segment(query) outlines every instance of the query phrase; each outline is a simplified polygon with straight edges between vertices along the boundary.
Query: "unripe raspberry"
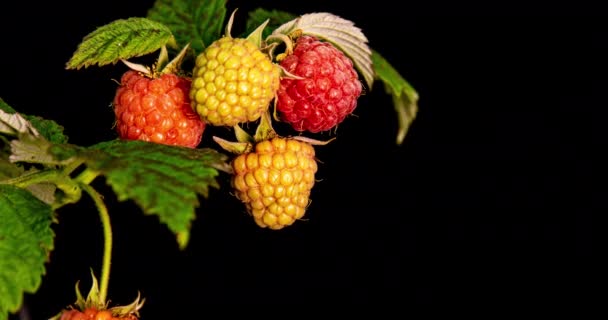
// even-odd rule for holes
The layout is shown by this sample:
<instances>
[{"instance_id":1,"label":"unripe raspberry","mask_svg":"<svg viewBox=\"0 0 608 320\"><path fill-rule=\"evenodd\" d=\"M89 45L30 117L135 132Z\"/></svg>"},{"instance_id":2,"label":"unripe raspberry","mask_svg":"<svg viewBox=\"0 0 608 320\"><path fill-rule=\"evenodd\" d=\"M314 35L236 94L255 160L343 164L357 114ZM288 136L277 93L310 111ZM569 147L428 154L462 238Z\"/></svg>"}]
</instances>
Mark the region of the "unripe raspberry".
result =
<instances>
[{"instance_id":1,"label":"unripe raspberry","mask_svg":"<svg viewBox=\"0 0 608 320\"><path fill-rule=\"evenodd\" d=\"M279 85L280 67L272 63L269 57L263 53L255 44L243 38L234 38L227 36L215 41L197 56L193 73L193 84L190 94L192 106L204 121L215 126L233 126L239 123L255 121L266 111L277 90Z\"/></svg>"},{"instance_id":2,"label":"unripe raspberry","mask_svg":"<svg viewBox=\"0 0 608 320\"><path fill-rule=\"evenodd\" d=\"M267 227L271 229L280 229L293 223L304 216L309 200L311 190L315 182L315 174L317 170L314 147L308 143L288 138L276 137L271 139L258 142L253 151L237 156L232 163L234 174L232 181L232 185L236 192L236 197L245 203L248 212L253 216L256 223L261 227Z\"/></svg>"},{"instance_id":3,"label":"unripe raspberry","mask_svg":"<svg viewBox=\"0 0 608 320\"><path fill-rule=\"evenodd\" d=\"M133 70L129 70L121 76L121 84L116 92L113 103L116 120L116 129L121 139L149 141L164 144L195 148L200 142L205 128L205 124L196 113L192 111L188 95L191 83L189 78L178 76L174 74L163 74L156 78L150 78Z\"/></svg>"},{"instance_id":4,"label":"unripe raspberry","mask_svg":"<svg viewBox=\"0 0 608 320\"><path fill-rule=\"evenodd\" d=\"M296 41L293 53L281 61L281 65L289 72L305 79L282 78L280 82L280 87L277 93L277 109L283 121L290 123L295 130L314 132L327 131L343 121L347 115L351 114L356 107L358 99L362 91L362 87L355 69L351 60L329 42L323 42L311 36L301 36Z\"/></svg>"}]
</instances>

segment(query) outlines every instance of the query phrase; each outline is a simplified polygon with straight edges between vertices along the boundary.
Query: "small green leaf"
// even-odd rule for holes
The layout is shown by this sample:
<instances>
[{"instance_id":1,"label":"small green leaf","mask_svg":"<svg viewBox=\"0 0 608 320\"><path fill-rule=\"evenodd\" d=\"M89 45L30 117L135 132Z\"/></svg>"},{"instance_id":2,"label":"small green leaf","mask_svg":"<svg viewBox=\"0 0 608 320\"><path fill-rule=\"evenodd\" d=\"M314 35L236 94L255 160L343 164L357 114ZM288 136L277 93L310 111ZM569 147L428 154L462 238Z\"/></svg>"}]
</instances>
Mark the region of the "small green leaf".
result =
<instances>
[{"instance_id":1,"label":"small green leaf","mask_svg":"<svg viewBox=\"0 0 608 320\"><path fill-rule=\"evenodd\" d=\"M54 234L51 226L53 218L53 212L50 206L39 200L26 190L9 185L0 185L0 319L7 319L9 313L14 313L21 307L24 293L34 293L38 290L45 272L45 265L54 246Z\"/></svg>"},{"instance_id":2,"label":"small green leaf","mask_svg":"<svg viewBox=\"0 0 608 320\"><path fill-rule=\"evenodd\" d=\"M100 66L117 63L123 59L127 60L131 58L141 56L156 51L165 45L170 44L175 41L170 29L161 23L144 18L136 17L125 19L119 19L98 28L94 31L87 35L79 45L76 51L66 65L66 69L78 69L94 65Z\"/></svg>"},{"instance_id":3,"label":"small green leaf","mask_svg":"<svg viewBox=\"0 0 608 320\"><path fill-rule=\"evenodd\" d=\"M2 155L3 159L0 159L0 181L6 179L15 177L23 173L24 169L20 167L15 164L8 161L8 157L7 155L5 160L4 155L5 157L4 152Z\"/></svg>"},{"instance_id":4,"label":"small green leaf","mask_svg":"<svg viewBox=\"0 0 608 320\"><path fill-rule=\"evenodd\" d=\"M92 284L85 301L85 308L93 307L97 308L101 305L99 288L98 281L92 269L90 271L92 279Z\"/></svg>"},{"instance_id":5,"label":"small green leaf","mask_svg":"<svg viewBox=\"0 0 608 320\"><path fill-rule=\"evenodd\" d=\"M25 115L26 119L30 121L33 126L37 129L39 133L49 141L53 143L68 143L68 136L64 134L64 127L58 124L54 121L45 119L38 116Z\"/></svg>"},{"instance_id":6,"label":"small green leaf","mask_svg":"<svg viewBox=\"0 0 608 320\"><path fill-rule=\"evenodd\" d=\"M377 80L381 80L384 84L385 89L393 98L394 107L398 117L399 128L396 141L398 145L402 144L408 131L418 112L418 102L419 96L415 89L410 85L388 61L376 51L373 50L372 58Z\"/></svg>"},{"instance_id":7,"label":"small green leaf","mask_svg":"<svg viewBox=\"0 0 608 320\"><path fill-rule=\"evenodd\" d=\"M195 217L195 208L199 206L198 195L208 196L209 187L219 188L216 178L220 171L230 172L230 167L226 163L227 157L212 149L195 149L171 146L135 140L116 140L98 144L89 148L91 152L100 152L104 154L91 155L87 161L89 168L104 175L108 184L112 187L120 201L133 200L141 207L145 214L157 215L164 224L181 239L180 244L183 248L186 244L187 234L190 230L191 223Z\"/></svg>"},{"instance_id":8,"label":"small green leaf","mask_svg":"<svg viewBox=\"0 0 608 320\"><path fill-rule=\"evenodd\" d=\"M24 118L30 124L22 123L20 124L29 127L34 127L38 133L45 137L48 140L55 143L64 143L68 141L68 137L63 132L64 128L55 122L51 120L44 119L38 116L35 116L19 114L11 107L0 98L0 133L5 133L10 134L10 132L24 132L29 130L23 130L11 125L12 121L8 119L13 117L13 120L17 118ZM12 127L12 130L7 129L6 126Z\"/></svg>"},{"instance_id":9,"label":"small green leaf","mask_svg":"<svg viewBox=\"0 0 608 320\"><path fill-rule=\"evenodd\" d=\"M203 49L221 36L226 13L226 0L156 0L153 6L147 13L148 18L159 22L169 27L176 39L177 43L180 48L189 43L195 54L200 53Z\"/></svg>"},{"instance_id":10,"label":"small green leaf","mask_svg":"<svg viewBox=\"0 0 608 320\"><path fill-rule=\"evenodd\" d=\"M269 20L267 27L264 29L263 36L264 39L270 35L272 31L284 23L296 18L296 15L288 12L274 9L273 10L269 10L262 8L258 8L253 10L248 13L248 19L246 23L246 30L245 34L249 34L265 21Z\"/></svg>"},{"instance_id":11,"label":"small green leaf","mask_svg":"<svg viewBox=\"0 0 608 320\"><path fill-rule=\"evenodd\" d=\"M246 37L247 40L253 43L259 48L261 47L263 38L262 39L263 32L267 25L269 21L270 20L266 20L252 32Z\"/></svg>"},{"instance_id":12,"label":"small green leaf","mask_svg":"<svg viewBox=\"0 0 608 320\"><path fill-rule=\"evenodd\" d=\"M16 110L15 110L10 106L1 98L0 99L0 110L2 110L10 114L16 113Z\"/></svg>"}]
</instances>

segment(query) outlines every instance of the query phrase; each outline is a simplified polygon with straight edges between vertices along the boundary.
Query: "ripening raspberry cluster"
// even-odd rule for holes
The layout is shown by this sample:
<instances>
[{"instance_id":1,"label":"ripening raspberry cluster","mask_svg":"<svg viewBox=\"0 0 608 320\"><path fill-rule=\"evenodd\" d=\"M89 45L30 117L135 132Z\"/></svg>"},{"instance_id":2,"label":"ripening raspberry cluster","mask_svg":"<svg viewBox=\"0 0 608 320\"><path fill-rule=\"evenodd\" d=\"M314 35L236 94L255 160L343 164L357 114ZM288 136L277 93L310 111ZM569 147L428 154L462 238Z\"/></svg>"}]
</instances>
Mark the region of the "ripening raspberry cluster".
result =
<instances>
[{"instance_id":1,"label":"ripening raspberry cluster","mask_svg":"<svg viewBox=\"0 0 608 320\"><path fill-rule=\"evenodd\" d=\"M353 112L362 91L362 86L351 60L340 50L329 43L308 35L298 35L292 51L275 63L270 52L266 52L248 39L226 35L213 42L197 55L191 78L170 74L163 74L151 77L132 70L124 74L114 100L117 130L121 138L142 140L192 148L198 147L206 126L231 127L259 120L275 102L278 120L288 123L295 131L316 133L334 128ZM261 141L255 140L251 151L239 154L232 160L233 174L231 182L237 198L242 202L259 227L278 229L291 225L305 214L317 170L314 148L310 140L273 136Z\"/></svg>"}]
</instances>

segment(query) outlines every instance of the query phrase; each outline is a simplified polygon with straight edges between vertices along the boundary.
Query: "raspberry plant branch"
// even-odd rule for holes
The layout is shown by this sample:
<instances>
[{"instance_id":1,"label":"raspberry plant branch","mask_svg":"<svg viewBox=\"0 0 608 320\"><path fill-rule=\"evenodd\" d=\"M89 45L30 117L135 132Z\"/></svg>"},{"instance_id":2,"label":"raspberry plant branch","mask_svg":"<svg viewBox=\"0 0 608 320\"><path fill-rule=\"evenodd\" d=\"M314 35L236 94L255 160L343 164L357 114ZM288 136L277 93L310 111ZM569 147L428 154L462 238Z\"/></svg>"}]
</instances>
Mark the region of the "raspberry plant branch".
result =
<instances>
[{"instance_id":1,"label":"raspberry plant branch","mask_svg":"<svg viewBox=\"0 0 608 320\"><path fill-rule=\"evenodd\" d=\"M90 184L102 174L118 196L119 200L135 200L145 214L156 214L176 235L181 249L188 243L190 222L194 215L194 207L198 205L197 195L208 196L208 187L218 187L216 177L220 171L229 172L224 155L214 150L205 148L198 149L178 148L140 141L117 140L104 142L88 147L71 146L53 121L32 118L18 113L0 100L0 143L3 148L0 157L0 249L5 247L11 250L0 250L0 320L6 320L7 312L16 313L21 304L23 293L36 291L44 273L44 257L48 258L53 245L51 223L59 223L53 216L62 206L80 201L83 190L91 197L98 211L104 232L104 245L101 270L101 291L91 295L89 306L105 309L111 270L112 236L109 212L100 195ZM135 316L141 305L139 298L129 306L117 306L110 308L113 315ZM13 230L26 230L22 235Z\"/></svg>"},{"instance_id":2,"label":"raspberry plant branch","mask_svg":"<svg viewBox=\"0 0 608 320\"><path fill-rule=\"evenodd\" d=\"M104 248L102 260L102 273L100 287L99 299L104 305L107 295L107 291L109 282L111 258L112 246L112 230L108 210L102 199L102 196L93 188L89 184L100 174L87 168L74 179L67 175L75 169L83 161L75 161L63 170L53 169L48 169L27 174L14 178L2 181L0 183L5 184L10 184L22 188L26 188L30 185L42 183L53 183L66 195L60 202L51 204L54 210L69 203L75 203L79 201L83 190L92 198L98 211L103 228L104 240Z\"/></svg>"},{"instance_id":3,"label":"raspberry plant branch","mask_svg":"<svg viewBox=\"0 0 608 320\"><path fill-rule=\"evenodd\" d=\"M210 188L220 188L217 177L222 172L230 175L232 191L260 227L279 230L301 220L308 208L318 166L314 148L336 140L319 141L302 133L332 132L356 107L364 84L370 92L374 81L382 81L387 94L391 95L398 119L397 144L401 144L417 112L418 93L386 59L368 46L368 38L353 22L327 12L297 15L277 10L269 11L259 8L249 14L245 36L231 36L236 8L223 27L227 9L225 0L157 0L146 16L116 20L87 34L65 66L67 70L117 64L129 68L121 78L112 103L117 139L83 147L69 144L62 127L52 121L18 113L0 99L0 268L0 320L20 307L23 293L36 293L53 247L52 225L57 210L81 200L83 191L91 198L98 213L104 236L100 282L95 278L86 300L76 288L77 302L52 319L72 320L81 318L137 320L143 303L139 297L130 305L110 307L107 302L112 260L113 236L110 214L101 194L90 184L101 175L120 201L133 200L145 215L154 215L173 232L180 250L187 246L192 222L196 216L200 196L208 197ZM199 146L203 132L208 127L232 127L237 141L230 141L214 135L213 139L221 149L232 154L232 158L216 149ZM152 67L128 61L158 51L157 63ZM296 134L280 134L273 129L273 121L289 123ZM260 120L253 136L240 126ZM184 71L181 61L193 58L194 68ZM169 62L169 48L180 52ZM22 268L23 260L31 264Z\"/></svg>"},{"instance_id":4,"label":"raspberry plant branch","mask_svg":"<svg viewBox=\"0 0 608 320\"><path fill-rule=\"evenodd\" d=\"M75 179L76 181L80 182L81 185L90 185L91 182L100 175L100 172L95 171L88 168L87 168L81 172Z\"/></svg>"}]
</instances>

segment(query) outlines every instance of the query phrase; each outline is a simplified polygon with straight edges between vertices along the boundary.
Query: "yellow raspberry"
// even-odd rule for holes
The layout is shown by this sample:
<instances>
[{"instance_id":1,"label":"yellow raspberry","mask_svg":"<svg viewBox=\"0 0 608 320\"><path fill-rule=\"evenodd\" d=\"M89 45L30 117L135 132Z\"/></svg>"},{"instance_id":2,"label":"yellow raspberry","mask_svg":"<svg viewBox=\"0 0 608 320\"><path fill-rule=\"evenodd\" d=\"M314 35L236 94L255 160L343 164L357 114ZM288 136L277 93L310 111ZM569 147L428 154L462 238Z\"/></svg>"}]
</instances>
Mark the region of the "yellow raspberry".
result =
<instances>
[{"instance_id":1,"label":"yellow raspberry","mask_svg":"<svg viewBox=\"0 0 608 320\"><path fill-rule=\"evenodd\" d=\"M278 230L293 224L297 220L303 217L309 202L310 193L315 181L315 174L317 170L314 147L309 143L289 138L275 137L257 143L252 151L241 154L232 161L234 172L232 183L237 198L244 202L247 210L253 217L255 221L260 227Z\"/></svg>"},{"instance_id":2,"label":"yellow raspberry","mask_svg":"<svg viewBox=\"0 0 608 320\"><path fill-rule=\"evenodd\" d=\"M267 110L279 87L280 75L280 67L272 62L254 43L243 38L233 38L228 35L217 40L210 45L201 53L196 58L190 95L192 107L201 117L205 122L215 126L233 126L239 123L256 121Z\"/></svg>"}]
</instances>

